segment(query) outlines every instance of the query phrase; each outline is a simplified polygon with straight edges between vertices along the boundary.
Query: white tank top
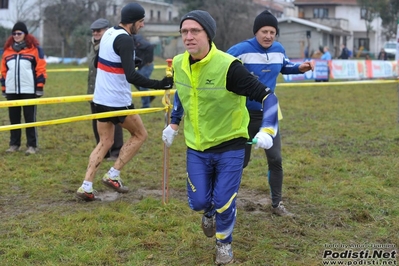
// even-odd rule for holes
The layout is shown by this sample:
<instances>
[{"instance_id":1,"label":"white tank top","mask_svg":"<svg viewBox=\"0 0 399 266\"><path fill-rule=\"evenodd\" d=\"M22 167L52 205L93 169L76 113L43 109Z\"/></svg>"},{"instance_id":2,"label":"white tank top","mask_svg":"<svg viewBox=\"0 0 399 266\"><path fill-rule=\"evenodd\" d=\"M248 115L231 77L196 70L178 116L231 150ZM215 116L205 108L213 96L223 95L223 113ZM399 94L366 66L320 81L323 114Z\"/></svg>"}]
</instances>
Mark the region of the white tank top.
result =
<instances>
[{"instance_id":1,"label":"white tank top","mask_svg":"<svg viewBox=\"0 0 399 266\"><path fill-rule=\"evenodd\" d=\"M111 107L121 107L130 106L132 103L131 88L131 84L127 82L126 77L121 62L120 56L116 54L113 48L113 44L116 37L121 34L127 34L125 30L121 29L116 29L112 27L107 30L102 37L100 43L99 58L97 68L97 72L93 102L99 104Z\"/></svg>"}]
</instances>

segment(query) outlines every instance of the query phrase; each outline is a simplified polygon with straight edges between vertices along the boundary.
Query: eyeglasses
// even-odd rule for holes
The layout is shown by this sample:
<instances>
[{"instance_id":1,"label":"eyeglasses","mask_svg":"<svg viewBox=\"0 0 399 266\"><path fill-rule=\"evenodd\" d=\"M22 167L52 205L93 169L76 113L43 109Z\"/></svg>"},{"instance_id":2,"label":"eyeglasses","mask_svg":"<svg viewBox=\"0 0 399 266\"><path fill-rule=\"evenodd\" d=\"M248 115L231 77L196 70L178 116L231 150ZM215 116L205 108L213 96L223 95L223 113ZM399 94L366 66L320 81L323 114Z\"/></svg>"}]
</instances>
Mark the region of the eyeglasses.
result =
<instances>
[{"instance_id":1,"label":"eyeglasses","mask_svg":"<svg viewBox=\"0 0 399 266\"><path fill-rule=\"evenodd\" d=\"M182 29L179 31L181 35L186 36L190 31L191 35L195 35L194 36L199 34L202 31L204 31L204 29L193 28L191 29Z\"/></svg>"},{"instance_id":2,"label":"eyeglasses","mask_svg":"<svg viewBox=\"0 0 399 266\"><path fill-rule=\"evenodd\" d=\"M24 34L23 32L13 32L12 35L15 36L20 36Z\"/></svg>"},{"instance_id":3,"label":"eyeglasses","mask_svg":"<svg viewBox=\"0 0 399 266\"><path fill-rule=\"evenodd\" d=\"M93 29L92 32L94 33L98 32L96 33L99 33L104 29Z\"/></svg>"}]
</instances>

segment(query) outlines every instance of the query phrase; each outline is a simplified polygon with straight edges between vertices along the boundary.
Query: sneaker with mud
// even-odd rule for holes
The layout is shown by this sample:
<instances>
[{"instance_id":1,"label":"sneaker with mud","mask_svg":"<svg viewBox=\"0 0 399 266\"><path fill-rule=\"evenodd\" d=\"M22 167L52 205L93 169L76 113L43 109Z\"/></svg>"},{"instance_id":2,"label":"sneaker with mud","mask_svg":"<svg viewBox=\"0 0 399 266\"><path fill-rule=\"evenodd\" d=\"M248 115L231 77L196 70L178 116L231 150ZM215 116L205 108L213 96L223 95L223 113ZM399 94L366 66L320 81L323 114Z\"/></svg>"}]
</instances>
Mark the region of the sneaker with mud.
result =
<instances>
[{"instance_id":1,"label":"sneaker with mud","mask_svg":"<svg viewBox=\"0 0 399 266\"><path fill-rule=\"evenodd\" d=\"M216 220L215 215L208 217L204 214L202 217L202 219L201 226L204 234L208 237L214 237L216 232Z\"/></svg>"},{"instance_id":2,"label":"sneaker with mud","mask_svg":"<svg viewBox=\"0 0 399 266\"><path fill-rule=\"evenodd\" d=\"M29 147L28 148L25 152L26 155L36 154L36 150L37 152L36 148L35 148L31 146Z\"/></svg>"},{"instance_id":3,"label":"sneaker with mud","mask_svg":"<svg viewBox=\"0 0 399 266\"><path fill-rule=\"evenodd\" d=\"M97 200L97 199L94 194L94 190L92 189L91 191L87 192L82 188L84 187L79 187L79 188L76 193L76 197L79 199L86 201L92 201Z\"/></svg>"},{"instance_id":4,"label":"sneaker with mud","mask_svg":"<svg viewBox=\"0 0 399 266\"><path fill-rule=\"evenodd\" d=\"M286 209L282 202L280 202L278 206L274 208L275 207L270 208L272 209L272 213L279 216L292 217L296 216L292 213L286 210Z\"/></svg>"},{"instance_id":5,"label":"sneaker with mud","mask_svg":"<svg viewBox=\"0 0 399 266\"><path fill-rule=\"evenodd\" d=\"M11 145L6 151L7 153L11 153L19 151L19 146L13 145Z\"/></svg>"},{"instance_id":6,"label":"sneaker with mud","mask_svg":"<svg viewBox=\"0 0 399 266\"><path fill-rule=\"evenodd\" d=\"M102 179L103 184L112 189L120 193L126 193L129 191L128 187L124 186L123 187L122 180L119 176L115 178L111 178L109 174L107 172Z\"/></svg>"},{"instance_id":7,"label":"sneaker with mud","mask_svg":"<svg viewBox=\"0 0 399 266\"><path fill-rule=\"evenodd\" d=\"M233 253L231 245L231 243L225 243L217 242L216 245L216 257L215 264L219 265L223 265L231 263L233 263Z\"/></svg>"}]
</instances>

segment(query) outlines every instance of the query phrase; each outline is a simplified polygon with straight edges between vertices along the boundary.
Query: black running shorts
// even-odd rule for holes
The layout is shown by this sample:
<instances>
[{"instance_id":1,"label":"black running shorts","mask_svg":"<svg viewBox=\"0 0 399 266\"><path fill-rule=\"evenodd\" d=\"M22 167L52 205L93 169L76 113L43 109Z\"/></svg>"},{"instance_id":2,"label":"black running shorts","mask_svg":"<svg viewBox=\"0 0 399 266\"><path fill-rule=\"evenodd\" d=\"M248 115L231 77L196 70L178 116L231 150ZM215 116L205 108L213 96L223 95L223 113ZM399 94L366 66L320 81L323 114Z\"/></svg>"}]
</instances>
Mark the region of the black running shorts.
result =
<instances>
[{"instance_id":1,"label":"black running shorts","mask_svg":"<svg viewBox=\"0 0 399 266\"><path fill-rule=\"evenodd\" d=\"M111 107L98 104L94 103L94 113L99 113L115 111L126 110L134 109L134 105L133 102L130 106L122 107ZM124 116L119 116L102 118L98 119L98 121L103 122L111 122L116 125L116 124L123 123L126 117L126 115Z\"/></svg>"}]
</instances>

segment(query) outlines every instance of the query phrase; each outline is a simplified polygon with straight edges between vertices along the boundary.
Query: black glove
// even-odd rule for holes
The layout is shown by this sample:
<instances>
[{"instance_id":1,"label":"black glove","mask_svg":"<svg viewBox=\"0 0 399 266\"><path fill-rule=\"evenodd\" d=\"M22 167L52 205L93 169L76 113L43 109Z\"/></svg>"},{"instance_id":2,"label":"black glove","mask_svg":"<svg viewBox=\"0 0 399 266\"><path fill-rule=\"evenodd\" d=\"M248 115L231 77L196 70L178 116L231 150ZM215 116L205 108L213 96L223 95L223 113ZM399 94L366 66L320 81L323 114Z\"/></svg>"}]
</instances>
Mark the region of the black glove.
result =
<instances>
[{"instance_id":1,"label":"black glove","mask_svg":"<svg viewBox=\"0 0 399 266\"><path fill-rule=\"evenodd\" d=\"M36 91L35 93L37 98L39 98L43 96L43 87L38 87L37 86Z\"/></svg>"},{"instance_id":2,"label":"black glove","mask_svg":"<svg viewBox=\"0 0 399 266\"><path fill-rule=\"evenodd\" d=\"M173 77L165 77L160 81L159 82L159 87L157 88L162 89L170 89L172 88L174 83L173 81Z\"/></svg>"},{"instance_id":3,"label":"black glove","mask_svg":"<svg viewBox=\"0 0 399 266\"><path fill-rule=\"evenodd\" d=\"M7 96L5 92L2 92L2 96L6 98L7 98Z\"/></svg>"},{"instance_id":4,"label":"black glove","mask_svg":"<svg viewBox=\"0 0 399 266\"><path fill-rule=\"evenodd\" d=\"M134 61L135 63L135 67L140 68L142 67L142 62L144 61L140 58L136 56Z\"/></svg>"}]
</instances>

